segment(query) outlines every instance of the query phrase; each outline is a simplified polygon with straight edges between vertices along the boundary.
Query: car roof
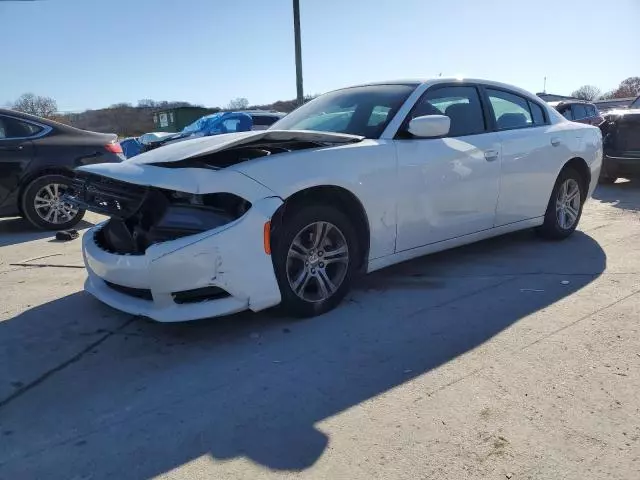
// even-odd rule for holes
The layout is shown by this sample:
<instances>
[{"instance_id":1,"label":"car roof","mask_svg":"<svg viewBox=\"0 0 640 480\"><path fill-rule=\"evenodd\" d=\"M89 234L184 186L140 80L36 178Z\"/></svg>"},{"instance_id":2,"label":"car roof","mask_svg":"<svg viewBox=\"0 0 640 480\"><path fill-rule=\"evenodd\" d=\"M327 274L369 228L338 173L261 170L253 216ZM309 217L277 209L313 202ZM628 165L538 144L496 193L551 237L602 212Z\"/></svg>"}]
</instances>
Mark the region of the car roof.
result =
<instances>
[{"instance_id":1,"label":"car roof","mask_svg":"<svg viewBox=\"0 0 640 480\"><path fill-rule=\"evenodd\" d=\"M461 77L435 77L437 78L417 79L403 79L397 80L372 82L364 84L350 86L344 88L350 88L371 86L384 85L404 85L417 87L423 85L435 85L445 83L475 83L498 88L510 90L531 97L536 97L534 93L528 91L514 85L491 80Z\"/></svg>"}]
</instances>

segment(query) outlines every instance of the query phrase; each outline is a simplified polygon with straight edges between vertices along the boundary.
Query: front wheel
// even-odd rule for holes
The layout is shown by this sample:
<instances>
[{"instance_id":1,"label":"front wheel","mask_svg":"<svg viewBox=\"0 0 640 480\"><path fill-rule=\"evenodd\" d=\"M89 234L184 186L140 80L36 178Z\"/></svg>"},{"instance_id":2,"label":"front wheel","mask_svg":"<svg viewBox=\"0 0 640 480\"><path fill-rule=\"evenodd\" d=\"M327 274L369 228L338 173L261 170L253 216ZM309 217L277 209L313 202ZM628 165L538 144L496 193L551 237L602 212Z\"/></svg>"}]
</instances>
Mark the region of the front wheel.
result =
<instances>
[{"instance_id":1,"label":"front wheel","mask_svg":"<svg viewBox=\"0 0 640 480\"><path fill-rule=\"evenodd\" d=\"M571 168L565 168L560 174L553 189L545 215L544 222L538 231L545 238L560 240L566 238L571 235L576 228L580 219L584 202L586 199L586 193L583 186L584 182L578 172Z\"/></svg>"},{"instance_id":2,"label":"front wheel","mask_svg":"<svg viewBox=\"0 0 640 480\"><path fill-rule=\"evenodd\" d=\"M307 206L301 208L284 220L282 228L275 239L273 262L282 297L282 307L287 313L301 317L309 317L319 315L335 308L348 292L359 258L359 248L356 233L348 217L333 207L321 206Z\"/></svg>"}]
</instances>

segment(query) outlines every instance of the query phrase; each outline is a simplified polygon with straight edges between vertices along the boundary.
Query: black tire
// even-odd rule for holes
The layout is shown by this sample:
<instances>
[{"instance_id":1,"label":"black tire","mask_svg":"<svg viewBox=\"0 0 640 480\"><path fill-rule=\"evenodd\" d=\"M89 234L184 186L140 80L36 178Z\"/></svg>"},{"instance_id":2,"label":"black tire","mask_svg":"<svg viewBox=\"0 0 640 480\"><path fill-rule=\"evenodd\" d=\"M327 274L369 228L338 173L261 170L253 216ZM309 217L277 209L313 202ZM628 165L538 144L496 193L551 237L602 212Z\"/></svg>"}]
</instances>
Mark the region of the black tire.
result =
<instances>
[{"instance_id":1,"label":"black tire","mask_svg":"<svg viewBox=\"0 0 640 480\"><path fill-rule=\"evenodd\" d=\"M40 190L49 185L61 185L67 187L71 184L71 178L60 174L46 174L34 180L24 189L21 200L20 209L24 216L30 223L38 228L46 230L63 230L68 229L76 225L81 221L85 214L85 210L79 209L75 215L70 219L61 223L47 220L37 213L35 204L36 196Z\"/></svg>"},{"instance_id":2,"label":"black tire","mask_svg":"<svg viewBox=\"0 0 640 480\"><path fill-rule=\"evenodd\" d=\"M359 256L361 251L353 224L348 217L334 207L329 206L309 205L300 208L287 215L283 220L282 224L274 238L272 256L276 276L282 296L281 309L287 314L299 317L310 317L320 315L329 311L336 307L349 291L351 284L360 262ZM330 274L329 268L345 268L342 272L343 277L336 289L328 298L315 301L305 300L293 290L289 280L288 267L296 266L288 263L288 255L293 242L305 229L318 222L324 222L338 230L329 229L332 235L338 236L338 232L343 236L338 238L345 243L348 250L348 262L345 267L343 263L336 265L327 265L322 268ZM324 253L321 245L314 260L322 262L317 256ZM311 276L309 288L313 289L313 282L319 281ZM300 262L301 270L307 268L301 260L293 259ZM331 251L327 250L326 255L330 255ZM321 262L315 266L324 266ZM313 262L307 267L311 269ZM329 243L329 234L326 235ZM312 244L314 239L310 238Z\"/></svg>"},{"instance_id":3,"label":"black tire","mask_svg":"<svg viewBox=\"0 0 640 480\"><path fill-rule=\"evenodd\" d=\"M570 236L576 229L581 217L584 203L586 199L585 182L579 173L571 167L567 167L561 171L554 186L545 214L543 225L536 230L544 238L554 240L561 240ZM568 180L572 180L576 182L580 197L578 211L575 220L569 227L563 227L560 223L559 215L557 212L556 206L560 196L562 187Z\"/></svg>"}]
</instances>

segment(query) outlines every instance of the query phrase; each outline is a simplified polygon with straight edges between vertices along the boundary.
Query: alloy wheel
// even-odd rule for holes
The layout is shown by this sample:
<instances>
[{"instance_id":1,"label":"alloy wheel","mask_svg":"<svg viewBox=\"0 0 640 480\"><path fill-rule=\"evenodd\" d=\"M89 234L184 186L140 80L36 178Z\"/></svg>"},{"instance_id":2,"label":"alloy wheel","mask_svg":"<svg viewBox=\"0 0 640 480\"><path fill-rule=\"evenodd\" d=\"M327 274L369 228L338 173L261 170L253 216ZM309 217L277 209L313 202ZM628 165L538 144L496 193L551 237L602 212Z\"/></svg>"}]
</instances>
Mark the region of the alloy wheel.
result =
<instances>
[{"instance_id":1,"label":"alloy wheel","mask_svg":"<svg viewBox=\"0 0 640 480\"><path fill-rule=\"evenodd\" d=\"M286 263L286 272L290 288L301 299L308 302L321 302L331 297L340 287L347 273L349 264L349 249L344 234L334 225L328 222L319 221L306 226L295 236L289 248Z\"/></svg>"},{"instance_id":2,"label":"alloy wheel","mask_svg":"<svg viewBox=\"0 0 640 480\"><path fill-rule=\"evenodd\" d=\"M78 213L79 209L69 203L62 200L62 196L67 191L67 186L59 183L53 183L44 186L36 193L34 200L34 208L39 217L48 223L56 225L66 223L72 220Z\"/></svg>"},{"instance_id":3,"label":"alloy wheel","mask_svg":"<svg viewBox=\"0 0 640 480\"><path fill-rule=\"evenodd\" d=\"M578 219L581 205L581 196L578 182L572 178L568 178L561 186L558 192L556 203L556 214L559 227L564 230L570 229L574 226Z\"/></svg>"}]
</instances>

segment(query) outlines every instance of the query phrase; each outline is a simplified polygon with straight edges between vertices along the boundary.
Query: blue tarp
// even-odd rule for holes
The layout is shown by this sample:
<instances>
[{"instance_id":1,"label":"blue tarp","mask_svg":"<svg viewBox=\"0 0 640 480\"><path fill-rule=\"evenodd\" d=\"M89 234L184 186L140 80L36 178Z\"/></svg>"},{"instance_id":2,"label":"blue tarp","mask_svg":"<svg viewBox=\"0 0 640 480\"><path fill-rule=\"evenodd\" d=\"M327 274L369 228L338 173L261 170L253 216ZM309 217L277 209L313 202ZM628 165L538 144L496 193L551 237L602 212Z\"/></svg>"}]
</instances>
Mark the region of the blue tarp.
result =
<instances>
[{"instance_id":1,"label":"blue tarp","mask_svg":"<svg viewBox=\"0 0 640 480\"><path fill-rule=\"evenodd\" d=\"M181 132L174 134L170 134L163 138L158 138L157 142L150 142L148 145L160 146L168 142L180 141L193 137L207 136L228 133L250 131L253 127L253 118L248 114L241 112L222 112L204 116L184 128ZM128 138L120 142L124 154L126 158L130 158L139 154L145 149L139 138Z\"/></svg>"},{"instance_id":2,"label":"blue tarp","mask_svg":"<svg viewBox=\"0 0 640 480\"><path fill-rule=\"evenodd\" d=\"M253 120L251 116L245 113L239 112L226 112L222 113L216 113L202 117L183 129L180 136L190 136L194 135L201 136L206 136L227 133L250 131L253 126Z\"/></svg>"},{"instance_id":3,"label":"blue tarp","mask_svg":"<svg viewBox=\"0 0 640 480\"><path fill-rule=\"evenodd\" d=\"M123 151L123 153L126 158L130 158L139 154L142 150L142 145L137 138L128 138L120 142L121 147Z\"/></svg>"}]
</instances>

